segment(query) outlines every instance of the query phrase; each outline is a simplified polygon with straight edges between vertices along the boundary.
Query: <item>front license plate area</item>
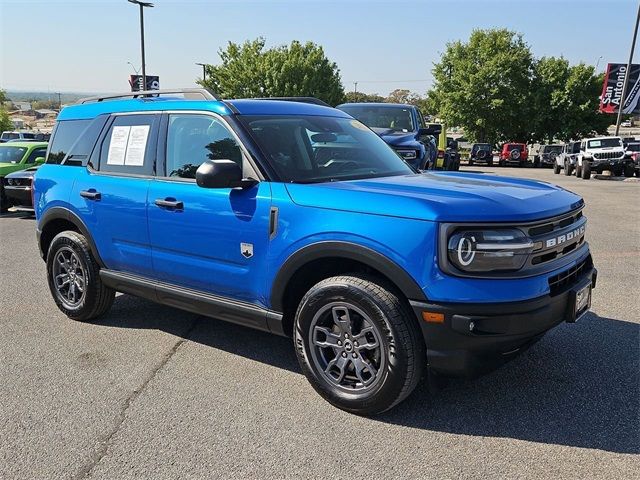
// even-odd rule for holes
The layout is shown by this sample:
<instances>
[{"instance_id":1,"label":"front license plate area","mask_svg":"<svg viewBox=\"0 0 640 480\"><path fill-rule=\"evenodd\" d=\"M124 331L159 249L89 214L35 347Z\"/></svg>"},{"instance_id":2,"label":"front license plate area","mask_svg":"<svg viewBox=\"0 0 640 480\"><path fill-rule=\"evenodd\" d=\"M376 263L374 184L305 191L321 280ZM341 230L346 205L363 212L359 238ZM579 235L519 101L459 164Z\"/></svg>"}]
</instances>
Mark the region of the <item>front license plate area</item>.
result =
<instances>
[{"instance_id":1,"label":"front license plate area","mask_svg":"<svg viewBox=\"0 0 640 480\"><path fill-rule=\"evenodd\" d=\"M577 321L589 311L591 304L591 294L592 284L590 280L589 283L576 288L572 292L572 313L567 320L568 322L572 323Z\"/></svg>"}]
</instances>

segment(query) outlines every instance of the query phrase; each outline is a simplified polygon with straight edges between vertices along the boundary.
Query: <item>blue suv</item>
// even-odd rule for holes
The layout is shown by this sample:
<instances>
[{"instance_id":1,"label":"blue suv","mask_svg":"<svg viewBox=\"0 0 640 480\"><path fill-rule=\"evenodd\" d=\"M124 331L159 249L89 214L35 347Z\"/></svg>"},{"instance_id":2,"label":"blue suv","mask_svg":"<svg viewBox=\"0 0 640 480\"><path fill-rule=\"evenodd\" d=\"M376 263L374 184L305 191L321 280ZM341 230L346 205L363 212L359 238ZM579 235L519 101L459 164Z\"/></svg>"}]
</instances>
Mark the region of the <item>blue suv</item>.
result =
<instances>
[{"instance_id":1,"label":"blue suv","mask_svg":"<svg viewBox=\"0 0 640 480\"><path fill-rule=\"evenodd\" d=\"M345 103L336 107L352 116L368 126L396 151L402 158L414 168L423 170L434 169L438 153L438 145L435 137L441 134L442 127L438 124L427 125L420 111L416 106L407 104L381 103Z\"/></svg>"},{"instance_id":2,"label":"blue suv","mask_svg":"<svg viewBox=\"0 0 640 480\"><path fill-rule=\"evenodd\" d=\"M596 276L585 235L582 198L546 183L468 173L419 173L403 161L377 134L344 112L303 99L220 100L206 91L184 90L94 98L66 108L59 115L46 160L35 176L34 197L39 247L47 267L48 282L55 303L70 319L92 321L109 311L117 290L167 305L293 338L300 367L314 388L334 406L359 414L374 414L388 410L410 394L427 368L436 374L465 376L479 373L516 355L563 321L574 322L588 310Z\"/></svg>"}]
</instances>

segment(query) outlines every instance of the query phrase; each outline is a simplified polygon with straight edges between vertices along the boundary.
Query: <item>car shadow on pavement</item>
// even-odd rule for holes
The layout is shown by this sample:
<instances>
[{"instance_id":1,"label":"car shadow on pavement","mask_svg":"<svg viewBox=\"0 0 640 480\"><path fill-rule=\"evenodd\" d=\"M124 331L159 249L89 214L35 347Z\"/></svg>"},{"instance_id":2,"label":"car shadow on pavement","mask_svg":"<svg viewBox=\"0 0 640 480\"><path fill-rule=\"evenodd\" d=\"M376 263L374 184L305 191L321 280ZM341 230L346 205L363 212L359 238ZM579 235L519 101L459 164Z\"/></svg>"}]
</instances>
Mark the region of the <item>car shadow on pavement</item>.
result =
<instances>
[{"instance_id":1,"label":"car shadow on pavement","mask_svg":"<svg viewBox=\"0 0 640 480\"><path fill-rule=\"evenodd\" d=\"M590 313L577 324L564 324L551 331L539 342L520 356L492 373L473 380L453 379L441 389L431 392L426 381L422 381L411 396L388 413L377 416L373 420L420 429L475 436L502 437L551 444L597 449L621 453L640 453L640 325L603 317ZM96 323L121 328L154 328L214 348L293 372L300 371L290 339L217 320L184 312L130 296L118 296L111 312Z\"/></svg>"},{"instance_id":2,"label":"car shadow on pavement","mask_svg":"<svg viewBox=\"0 0 640 480\"><path fill-rule=\"evenodd\" d=\"M451 380L446 387L433 393L428 392L426 382L422 382L409 398L393 410L377 418L382 421L422 429L477 436L502 437L544 443L596 449L620 453L640 453L640 325L590 314L576 324L564 324L549 332L542 340L513 361L490 374L474 380Z\"/></svg>"}]
</instances>

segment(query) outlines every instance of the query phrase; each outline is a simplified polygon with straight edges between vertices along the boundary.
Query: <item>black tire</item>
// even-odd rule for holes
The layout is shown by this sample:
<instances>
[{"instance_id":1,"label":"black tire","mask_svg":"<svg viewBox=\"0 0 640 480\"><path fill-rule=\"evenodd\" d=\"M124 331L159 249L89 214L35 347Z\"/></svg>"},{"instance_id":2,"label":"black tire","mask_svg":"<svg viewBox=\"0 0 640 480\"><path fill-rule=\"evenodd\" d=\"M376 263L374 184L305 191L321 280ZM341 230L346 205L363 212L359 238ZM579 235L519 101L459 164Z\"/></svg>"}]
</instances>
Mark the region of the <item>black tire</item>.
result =
<instances>
[{"instance_id":1,"label":"black tire","mask_svg":"<svg viewBox=\"0 0 640 480\"><path fill-rule=\"evenodd\" d=\"M6 195L4 189L2 185L0 185L0 213L4 213L8 211L8 210L12 205L9 199ZM0 177L0 184L4 181L3 177Z\"/></svg>"},{"instance_id":2,"label":"black tire","mask_svg":"<svg viewBox=\"0 0 640 480\"><path fill-rule=\"evenodd\" d=\"M582 169L580 165L578 164L576 164L575 173L577 178L580 178L582 173Z\"/></svg>"},{"instance_id":3,"label":"black tire","mask_svg":"<svg viewBox=\"0 0 640 480\"><path fill-rule=\"evenodd\" d=\"M493 159L489 159L488 162L487 160L488 166L492 167L493 165Z\"/></svg>"},{"instance_id":4,"label":"black tire","mask_svg":"<svg viewBox=\"0 0 640 480\"><path fill-rule=\"evenodd\" d=\"M499 165L500 167L504 167L505 165L505 161L501 159L499 161Z\"/></svg>"},{"instance_id":5,"label":"black tire","mask_svg":"<svg viewBox=\"0 0 640 480\"><path fill-rule=\"evenodd\" d=\"M361 415L374 415L388 410L406 398L418 384L426 364L425 346L417 321L408 306L393 290L376 279L355 274L329 278L318 283L305 294L298 307L295 323L295 343L298 360L302 370L315 390L332 405L349 412ZM318 327L322 318L338 319L353 318L349 323L356 321L361 312L360 325L370 325L377 336L374 340L379 346L377 367L374 383L366 387L364 380L358 388L358 378L347 379L347 371L356 373L356 358L363 350L350 354L338 349L347 349L347 340L339 347L328 347L334 351L331 361L323 358L317 345L318 340L310 338L319 330L321 336L327 327ZM330 374L332 361L335 365L340 362L339 355L346 358L339 370L339 381ZM331 343L343 337L341 331L347 331L333 328L336 333L331 332ZM355 309L348 315L340 316L338 312L344 311L350 304ZM352 340L358 337L350 328L344 338ZM330 338L327 334L321 342L328 343ZM368 348L362 358L370 354ZM343 381L353 383L342 386Z\"/></svg>"},{"instance_id":6,"label":"black tire","mask_svg":"<svg viewBox=\"0 0 640 480\"><path fill-rule=\"evenodd\" d=\"M469 167L470 166L473 166L474 162L473 164L473 160L471 157L468 162Z\"/></svg>"},{"instance_id":7,"label":"black tire","mask_svg":"<svg viewBox=\"0 0 640 480\"><path fill-rule=\"evenodd\" d=\"M612 168L611 171L612 175L616 177L619 177L623 175L623 168L619 166Z\"/></svg>"},{"instance_id":8,"label":"black tire","mask_svg":"<svg viewBox=\"0 0 640 480\"><path fill-rule=\"evenodd\" d=\"M584 162L581 171L581 175L582 179L587 180L589 180L591 175L591 167L589 162Z\"/></svg>"},{"instance_id":9,"label":"black tire","mask_svg":"<svg viewBox=\"0 0 640 480\"><path fill-rule=\"evenodd\" d=\"M84 236L74 231L64 231L55 236L50 245L47 255L47 277L50 290L56 304L61 311L70 318L79 321L87 321L95 319L106 313L112 306L115 296L115 291L103 284L99 275L100 268L92 254L88 242ZM68 255L72 258L74 253L79 266L74 271L74 280L80 276L76 274L77 270L81 270L84 288L77 303L70 302L60 291L55 279L57 272L53 262L63 263L59 261L60 256Z\"/></svg>"},{"instance_id":10,"label":"black tire","mask_svg":"<svg viewBox=\"0 0 640 480\"><path fill-rule=\"evenodd\" d=\"M559 165L556 163L554 163L553 168L554 174L560 174L561 169Z\"/></svg>"},{"instance_id":11,"label":"black tire","mask_svg":"<svg viewBox=\"0 0 640 480\"><path fill-rule=\"evenodd\" d=\"M635 173L635 169L633 164L626 164L624 168L624 176L627 178L633 177L634 173Z\"/></svg>"},{"instance_id":12,"label":"black tire","mask_svg":"<svg viewBox=\"0 0 640 480\"><path fill-rule=\"evenodd\" d=\"M567 161L565 161L564 164L564 172L565 176L570 176L572 173L572 165Z\"/></svg>"}]
</instances>

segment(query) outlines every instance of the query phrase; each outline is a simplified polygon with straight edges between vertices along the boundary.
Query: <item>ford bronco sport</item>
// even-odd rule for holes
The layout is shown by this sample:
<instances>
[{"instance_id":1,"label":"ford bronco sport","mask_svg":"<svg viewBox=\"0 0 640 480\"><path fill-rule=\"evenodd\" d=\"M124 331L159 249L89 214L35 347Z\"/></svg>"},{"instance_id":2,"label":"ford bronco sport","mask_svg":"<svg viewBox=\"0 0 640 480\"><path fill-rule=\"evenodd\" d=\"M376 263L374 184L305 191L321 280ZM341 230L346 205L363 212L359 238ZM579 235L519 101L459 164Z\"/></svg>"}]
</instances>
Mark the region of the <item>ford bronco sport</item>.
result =
<instances>
[{"instance_id":1,"label":"ford bronco sport","mask_svg":"<svg viewBox=\"0 0 640 480\"><path fill-rule=\"evenodd\" d=\"M61 110L45 164L35 174L35 206L38 240L52 297L59 309L72 319L89 322L109 312L116 291L231 322L291 337L302 370L318 393L338 408L364 415L388 410L410 394L426 370L445 375L474 375L513 357L561 322L576 322L589 308L596 275L585 234L584 200L569 191L541 182L468 173L440 172L419 173L406 164L378 135L343 111L311 103L265 99L221 100L204 90L136 92L114 98L93 98Z\"/></svg>"}]
</instances>

